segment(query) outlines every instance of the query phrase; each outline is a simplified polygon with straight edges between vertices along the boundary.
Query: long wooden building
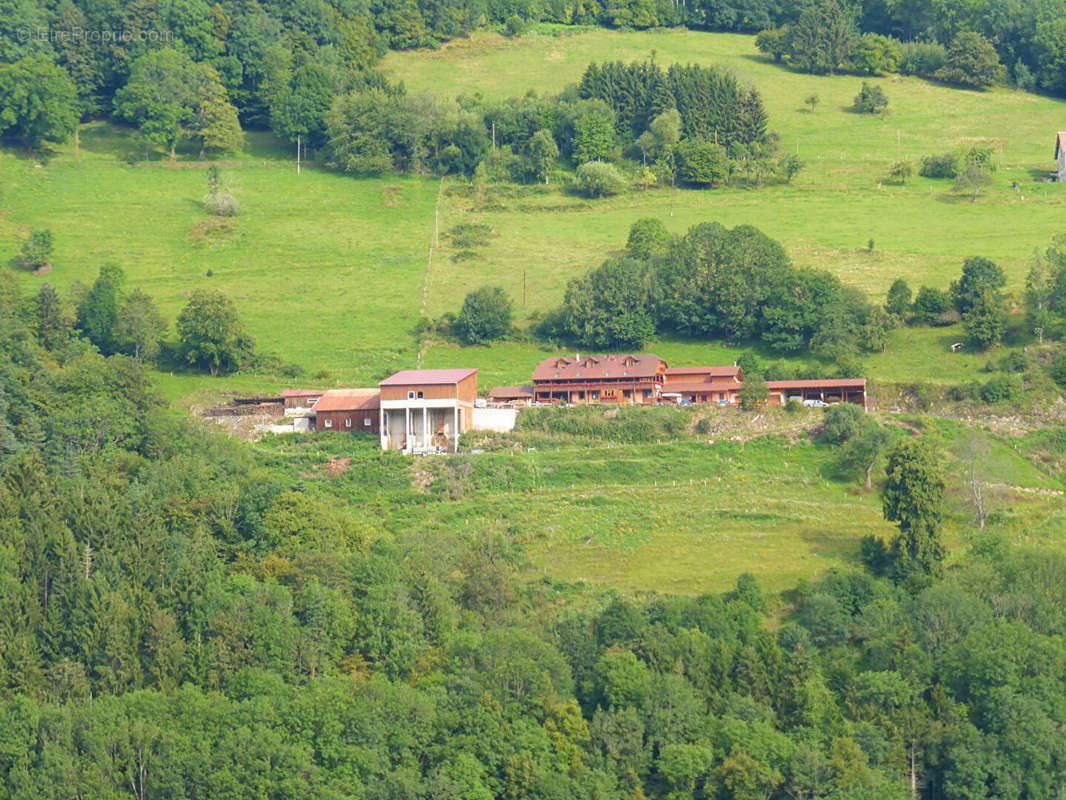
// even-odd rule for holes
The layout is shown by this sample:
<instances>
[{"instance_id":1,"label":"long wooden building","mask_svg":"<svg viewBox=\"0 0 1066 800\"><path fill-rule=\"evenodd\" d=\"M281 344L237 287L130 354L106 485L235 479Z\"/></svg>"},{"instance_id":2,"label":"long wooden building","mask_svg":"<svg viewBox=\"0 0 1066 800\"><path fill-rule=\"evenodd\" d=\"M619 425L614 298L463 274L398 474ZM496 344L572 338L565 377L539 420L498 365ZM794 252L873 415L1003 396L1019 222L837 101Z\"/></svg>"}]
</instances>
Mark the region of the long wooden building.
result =
<instances>
[{"instance_id":1,"label":"long wooden building","mask_svg":"<svg viewBox=\"0 0 1066 800\"><path fill-rule=\"evenodd\" d=\"M545 359L534 370L532 383L535 401L541 403L563 402L574 405L592 403L649 404L658 402L664 385L667 369L666 361L653 354L636 354L573 356L561 356Z\"/></svg>"}]
</instances>

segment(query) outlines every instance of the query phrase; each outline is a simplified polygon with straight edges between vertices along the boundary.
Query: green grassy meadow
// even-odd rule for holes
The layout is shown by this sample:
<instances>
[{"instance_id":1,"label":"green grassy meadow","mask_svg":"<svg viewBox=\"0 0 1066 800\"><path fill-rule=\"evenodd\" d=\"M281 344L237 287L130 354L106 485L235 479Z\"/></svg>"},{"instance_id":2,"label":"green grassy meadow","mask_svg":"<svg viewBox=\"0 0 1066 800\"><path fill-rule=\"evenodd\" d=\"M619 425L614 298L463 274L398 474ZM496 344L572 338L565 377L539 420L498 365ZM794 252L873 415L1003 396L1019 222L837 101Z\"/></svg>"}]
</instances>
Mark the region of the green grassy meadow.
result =
<instances>
[{"instance_id":1,"label":"green grassy meadow","mask_svg":"<svg viewBox=\"0 0 1066 800\"><path fill-rule=\"evenodd\" d=\"M702 221L756 225L782 242L797 265L825 268L879 298L896 277L945 288L970 254L993 257L1007 270L1010 291L1020 292L1030 256L1060 231L1066 187L1039 181L1053 167L1051 142L1066 116L1065 102L1005 89L976 93L897 76L878 79L889 96L889 115L869 119L846 110L861 81L853 76L819 77L791 73L756 54L753 37L685 31L619 32L544 27L515 41L485 31L431 52L389 53L383 69L411 89L453 96L477 91L488 97L558 91L594 60L655 58L664 65L675 61L723 64L755 83L765 98L771 128L809 164L789 185L697 191L647 190L592 202L553 187L493 187L486 198L475 198L461 179L406 176L358 179L311 167L297 177L291 155L267 133L249 132L244 151L223 161L243 208L233 221L211 220L199 205L207 184L202 163L128 162L135 142L129 129L98 122L81 126L78 159L70 143L43 164L15 150L0 151L0 262L9 262L31 228L50 227L57 237L53 272L46 277L22 276L29 292L46 280L61 288L92 280L101 264L112 260L173 319L191 290L211 285L230 295L260 348L304 369L300 384L326 386L373 382L392 371L419 363L414 328L420 317L457 311L467 291L487 283L504 286L515 299L522 327L559 302L567 282L622 246L631 223L655 215L678 233ZM867 372L874 380L953 382L974 378L986 358L947 351L961 333L951 328L896 330L885 353L866 357ZM915 178L902 187L879 182L898 152L913 160L975 140L999 145L1003 164L993 185L974 204L950 192L950 183ZM545 350L517 342L482 349L435 343L424 355L424 366L479 366L482 387L526 380ZM228 390L274 389L293 383L272 375L223 377L162 374L159 383L168 397L184 400ZM673 363L729 362L740 352L720 344L663 340L648 346ZM459 258L447 232L471 221L489 225L493 233L474 257ZM822 99L813 114L802 103L812 91ZM439 240L430 260L435 224L439 197Z\"/></svg>"},{"instance_id":2,"label":"green grassy meadow","mask_svg":"<svg viewBox=\"0 0 1066 800\"><path fill-rule=\"evenodd\" d=\"M530 580L612 588L626 593L663 592L690 595L728 590L742 572L754 572L769 591L779 592L830 568L857 564L860 538L869 534L890 538L896 529L882 518L880 497L835 473L833 449L810 438L822 414L816 410L794 415L772 410L764 417L766 434L736 439L728 433L741 421L737 411L712 409L660 409L663 414L706 419L719 433L701 436L691 433L663 442L646 433L635 442L618 441L605 434L582 436L523 431L507 437L487 437L471 446L488 448L485 453L411 459L377 452L376 440L323 433L307 437L271 437L254 445L261 463L303 483L304 490L331 498L330 503L348 504L363 518L376 520L382 534L418 530L434 538L454 536L503 542ZM1006 439L978 433L998 487L994 505L1000 512L989 528L1014 540L1062 548L1062 474L1049 471L1034 455ZM959 451L967 430L950 421L932 421L923 433L942 456L949 488L949 516L944 535L953 553L963 552L973 536L972 516L966 498L966 467ZM331 458L351 458L347 471L329 477L323 467ZM883 422L915 423L886 416Z\"/></svg>"}]
</instances>

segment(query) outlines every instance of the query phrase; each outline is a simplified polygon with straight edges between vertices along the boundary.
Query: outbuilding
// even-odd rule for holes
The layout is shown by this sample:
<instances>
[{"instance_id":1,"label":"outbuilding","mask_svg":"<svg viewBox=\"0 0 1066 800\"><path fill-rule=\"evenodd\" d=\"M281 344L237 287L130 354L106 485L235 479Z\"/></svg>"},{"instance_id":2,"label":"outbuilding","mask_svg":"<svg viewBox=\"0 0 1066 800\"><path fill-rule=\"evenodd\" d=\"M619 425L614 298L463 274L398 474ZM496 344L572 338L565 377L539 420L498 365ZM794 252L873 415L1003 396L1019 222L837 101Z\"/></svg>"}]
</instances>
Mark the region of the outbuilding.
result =
<instances>
[{"instance_id":1,"label":"outbuilding","mask_svg":"<svg viewBox=\"0 0 1066 800\"><path fill-rule=\"evenodd\" d=\"M339 389L324 392L314 406L315 421L317 430L353 432L371 434L379 434L380 391L376 389Z\"/></svg>"}]
</instances>

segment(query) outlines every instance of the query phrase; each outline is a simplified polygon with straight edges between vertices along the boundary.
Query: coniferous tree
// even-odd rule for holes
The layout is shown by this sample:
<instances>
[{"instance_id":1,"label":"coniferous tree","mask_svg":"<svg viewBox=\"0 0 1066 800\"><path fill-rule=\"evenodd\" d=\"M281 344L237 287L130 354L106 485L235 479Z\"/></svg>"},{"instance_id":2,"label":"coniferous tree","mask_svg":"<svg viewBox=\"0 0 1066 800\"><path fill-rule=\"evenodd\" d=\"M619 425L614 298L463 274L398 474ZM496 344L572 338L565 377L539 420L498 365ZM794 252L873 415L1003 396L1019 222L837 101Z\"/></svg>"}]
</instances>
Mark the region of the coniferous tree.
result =
<instances>
[{"instance_id":1,"label":"coniferous tree","mask_svg":"<svg viewBox=\"0 0 1066 800\"><path fill-rule=\"evenodd\" d=\"M942 522L945 485L939 460L930 446L922 440L903 439L889 450L887 458L887 475L882 494L883 511L885 519L898 525L900 532L893 542L891 550L897 573L902 578L912 573L939 574L946 551L940 535L940 527Z\"/></svg>"}]
</instances>

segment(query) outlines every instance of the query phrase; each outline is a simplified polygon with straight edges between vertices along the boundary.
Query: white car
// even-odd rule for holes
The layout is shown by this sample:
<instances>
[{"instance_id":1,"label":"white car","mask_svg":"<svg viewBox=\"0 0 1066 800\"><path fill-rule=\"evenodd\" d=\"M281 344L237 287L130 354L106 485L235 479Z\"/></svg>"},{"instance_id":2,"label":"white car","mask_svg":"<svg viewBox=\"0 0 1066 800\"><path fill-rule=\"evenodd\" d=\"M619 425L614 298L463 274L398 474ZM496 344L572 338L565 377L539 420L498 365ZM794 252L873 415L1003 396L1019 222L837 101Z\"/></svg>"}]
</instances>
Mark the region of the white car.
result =
<instances>
[{"instance_id":1,"label":"white car","mask_svg":"<svg viewBox=\"0 0 1066 800\"><path fill-rule=\"evenodd\" d=\"M803 406L810 408L825 408L829 404L819 399L810 398L803 401Z\"/></svg>"}]
</instances>

